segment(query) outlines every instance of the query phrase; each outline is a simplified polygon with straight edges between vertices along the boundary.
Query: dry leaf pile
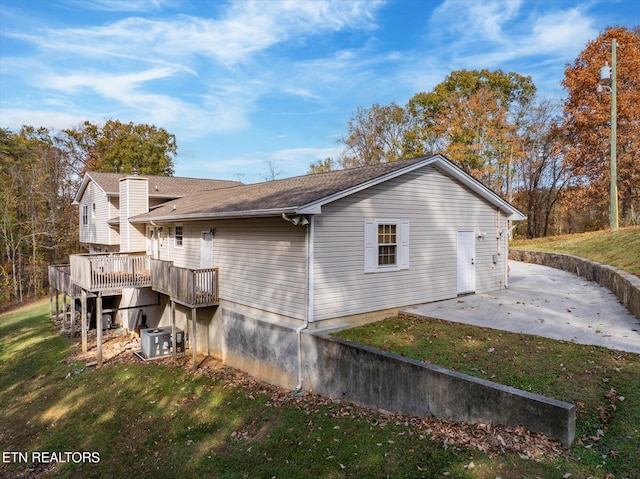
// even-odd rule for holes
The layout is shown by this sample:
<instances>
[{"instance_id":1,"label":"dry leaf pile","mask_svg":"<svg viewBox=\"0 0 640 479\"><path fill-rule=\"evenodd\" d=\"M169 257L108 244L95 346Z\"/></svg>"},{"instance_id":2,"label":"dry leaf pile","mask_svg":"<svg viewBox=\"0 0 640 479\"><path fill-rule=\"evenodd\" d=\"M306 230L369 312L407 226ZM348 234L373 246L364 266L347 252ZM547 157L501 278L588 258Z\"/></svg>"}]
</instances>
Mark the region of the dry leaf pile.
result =
<instances>
[{"instance_id":1,"label":"dry leaf pile","mask_svg":"<svg viewBox=\"0 0 640 479\"><path fill-rule=\"evenodd\" d=\"M214 359L208 359L194 374L204 374L213 378L225 380L225 387L244 388L247 392L247 397L253 399L256 394L267 394L270 398L265 405L275 408L293 404L300 408L310 415L325 411L332 417L349 417L367 420L374 426L383 427L389 424L406 427L410 434L416 434L442 443L445 448L466 449L476 449L492 457L499 454L516 453L523 459L551 459L559 457L567 453L560 443L542 434L533 433L522 427L511 427L488 424L472 424L448 421L432 417L421 417L400 415L381 410L377 411L345 401L329 398L306 392L296 393L261 382L247 374L226 366Z\"/></svg>"}]
</instances>

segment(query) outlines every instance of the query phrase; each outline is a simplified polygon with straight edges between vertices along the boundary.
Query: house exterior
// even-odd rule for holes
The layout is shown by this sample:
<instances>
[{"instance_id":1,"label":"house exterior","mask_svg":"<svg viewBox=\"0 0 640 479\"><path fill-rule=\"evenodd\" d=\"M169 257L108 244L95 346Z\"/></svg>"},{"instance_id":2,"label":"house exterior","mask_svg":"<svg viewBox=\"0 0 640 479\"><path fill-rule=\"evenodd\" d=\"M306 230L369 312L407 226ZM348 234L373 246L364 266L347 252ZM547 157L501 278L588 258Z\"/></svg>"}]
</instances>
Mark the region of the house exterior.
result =
<instances>
[{"instance_id":1,"label":"house exterior","mask_svg":"<svg viewBox=\"0 0 640 479\"><path fill-rule=\"evenodd\" d=\"M167 176L148 176L143 178L136 175L127 176L117 173L87 172L75 197L74 203L79 209L80 241L90 253L132 251L136 249L135 235L127 221L120 222L122 208L124 218L147 212L163 202L184 197L193 192L240 185L241 183L234 181L165 177ZM125 231L123 243L120 240L120 227Z\"/></svg>"},{"instance_id":2,"label":"house exterior","mask_svg":"<svg viewBox=\"0 0 640 479\"><path fill-rule=\"evenodd\" d=\"M109 278L130 278L140 283L115 290L120 324L132 330L142 311L148 327L171 324L189 332L198 352L214 356L257 377L285 387L302 387L304 350L300 336L312 330L348 326L381 319L405 306L496 290L507 287L509 222L523 220L525 215L442 156L433 156L248 185L231 182L202 182L201 187L177 186L181 179L87 173L75 200L80 208L81 240L91 251L124 252L126 261L147 261L147 266L128 266L131 275L110 274ZM71 258L71 280L89 292L100 290L83 271L87 257ZM107 275L103 256L91 258L93 268ZM216 295L201 296L213 285ZM110 262L123 255L105 255ZM97 294L107 295L105 286Z\"/></svg>"}]
</instances>

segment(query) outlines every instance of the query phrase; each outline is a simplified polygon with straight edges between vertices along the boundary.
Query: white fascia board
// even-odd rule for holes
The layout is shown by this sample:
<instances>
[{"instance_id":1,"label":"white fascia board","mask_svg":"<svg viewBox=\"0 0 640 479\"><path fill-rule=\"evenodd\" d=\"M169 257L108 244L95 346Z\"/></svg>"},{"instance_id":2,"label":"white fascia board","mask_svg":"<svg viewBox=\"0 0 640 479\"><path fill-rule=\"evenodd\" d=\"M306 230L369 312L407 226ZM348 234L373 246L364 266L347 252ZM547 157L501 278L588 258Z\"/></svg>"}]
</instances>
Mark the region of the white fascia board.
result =
<instances>
[{"instance_id":1,"label":"white fascia board","mask_svg":"<svg viewBox=\"0 0 640 479\"><path fill-rule=\"evenodd\" d=\"M102 192L104 195L109 196L109 195L103 187L91 177L89 173L86 173L83 178L82 182L73 200L72 205L79 205L82 197L89 183L89 181L93 181L96 185Z\"/></svg>"},{"instance_id":2,"label":"white fascia board","mask_svg":"<svg viewBox=\"0 0 640 479\"><path fill-rule=\"evenodd\" d=\"M286 209L279 208L273 209L256 210L236 212L204 213L195 213L180 215L168 215L143 218L131 218L128 220L132 223L168 222L191 221L204 220L229 219L263 217L280 216L284 213L287 214L298 214L296 208L288 208Z\"/></svg>"}]
</instances>

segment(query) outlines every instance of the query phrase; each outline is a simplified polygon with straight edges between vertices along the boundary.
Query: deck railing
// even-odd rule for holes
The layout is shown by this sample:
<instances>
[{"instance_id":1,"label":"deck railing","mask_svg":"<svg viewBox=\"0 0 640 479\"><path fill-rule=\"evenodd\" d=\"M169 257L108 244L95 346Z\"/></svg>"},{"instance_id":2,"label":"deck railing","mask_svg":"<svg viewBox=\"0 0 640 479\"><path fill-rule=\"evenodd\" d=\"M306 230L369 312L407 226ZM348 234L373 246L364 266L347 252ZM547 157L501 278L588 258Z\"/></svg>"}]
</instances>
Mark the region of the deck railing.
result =
<instances>
[{"instance_id":1,"label":"deck railing","mask_svg":"<svg viewBox=\"0 0 640 479\"><path fill-rule=\"evenodd\" d=\"M130 287L147 287L151 285L150 257L142 254L104 253L106 254L70 255L70 272L74 282L84 289L91 291L98 291L115 290Z\"/></svg>"},{"instance_id":2,"label":"deck railing","mask_svg":"<svg viewBox=\"0 0 640 479\"><path fill-rule=\"evenodd\" d=\"M49 283L50 287L58 291L71 297L79 297L81 294L81 288L71 280L70 266L68 263L63 265L50 265L48 269Z\"/></svg>"},{"instance_id":3,"label":"deck railing","mask_svg":"<svg viewBox=\"0 0 640 479\"><path fill-rule=\"evenodd\" d=\"M200 307L218 305L218 268L212 268L200 269L194 270L172 266L170 269L170 294L171 298L183 304L194 307Z\"/></svg>"},{"instance_id":4,"label":"deck railing","mask_svg":"<svg viewBox=\"0 0 640 479\"><path fill-rule=\"evenodd\" d=\"M160 260L156 259L151 259L150 261L152 282L151 287L154 290L167 295L171 295L170 286L170 268L173 267L171 261Z\"/></svg>"},{"instance_id":5,"label":"deck railing","mask_svg":"<svg viewBox=\"0 0 640 479\"><path fill-rule=\"evenodd\" d=\"M150 287L154 290L167 295L176 302L191 307L205 307L219 304L218 289L218 268L191 269L174 266L170 261L157 260L142 254L107 253L105 254L70 255L70 265L53 266L49 267L49 280L52 287L73 296L79 296L81 288L91 292L118 290L123 288Z\"/></svg>"},{"instance_id":6,"label":"deck railing","mask_svg":"<svg viewBox=\"0 0 640 479\"><path fill-rule=\"evenodd\" d=\"M152 259L151 263L152 288L156 291L169 295L171 299L181 304L193 307L200 307L218 305L218 268L191 269L174 266L172 262Z\"/></svg>"}]
</instances>

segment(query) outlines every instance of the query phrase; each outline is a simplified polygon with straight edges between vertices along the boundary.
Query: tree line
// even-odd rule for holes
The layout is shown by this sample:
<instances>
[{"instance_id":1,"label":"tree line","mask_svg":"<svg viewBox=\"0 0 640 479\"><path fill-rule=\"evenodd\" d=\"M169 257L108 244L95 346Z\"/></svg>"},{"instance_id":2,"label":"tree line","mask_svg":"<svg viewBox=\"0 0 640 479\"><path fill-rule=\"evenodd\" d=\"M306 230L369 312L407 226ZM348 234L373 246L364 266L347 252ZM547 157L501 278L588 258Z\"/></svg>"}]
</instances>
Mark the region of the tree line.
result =
<instances>
[{"instance_id":1,"label":"tree line","mask_svg":"<svg viewBox=\"0 0 640 479\"><path fill-rule=\"evenodd\" d=\"M403 107L395 103L357 108L348 123L347 134L338 139L345 149L337 159L329 158L310 165L310 173L390 161L440 152L481 182L521 209L529 218L515 229L518 234L534 237L604 228L608 224L610 165L611 97L607 93L608 84L598 92L601 67L611 60L611 40L616 39L618 44L617 81L617 177L620 218L623 225L640 224L640 27L629 29L622 27L608 29L588 44L572 64L566 66L563 84L568 94L563 104L539 98L531 77L499 70L454 71L431 91L417 93Z\"/></svg>"},{"instance_id":2,"label":"tree line","mask_svg":"<svg viewBox=\"0 0 640 479\"><path fill-rule=\"evenodd\" d=\"M25 126L18 132L0 128L0 308L40 295L47 284L47 265L68 262L68 254L80 252L78 228L79 224L78 210L73 201L83 175L87 170L128 173L136 170L143 174L172 175L174 171L174 159L177 149L175 136L162 129L154 126L109 120L100 126L87 121L76 127L53 133L50 129Z\"/></svg>"}]
</instances>

